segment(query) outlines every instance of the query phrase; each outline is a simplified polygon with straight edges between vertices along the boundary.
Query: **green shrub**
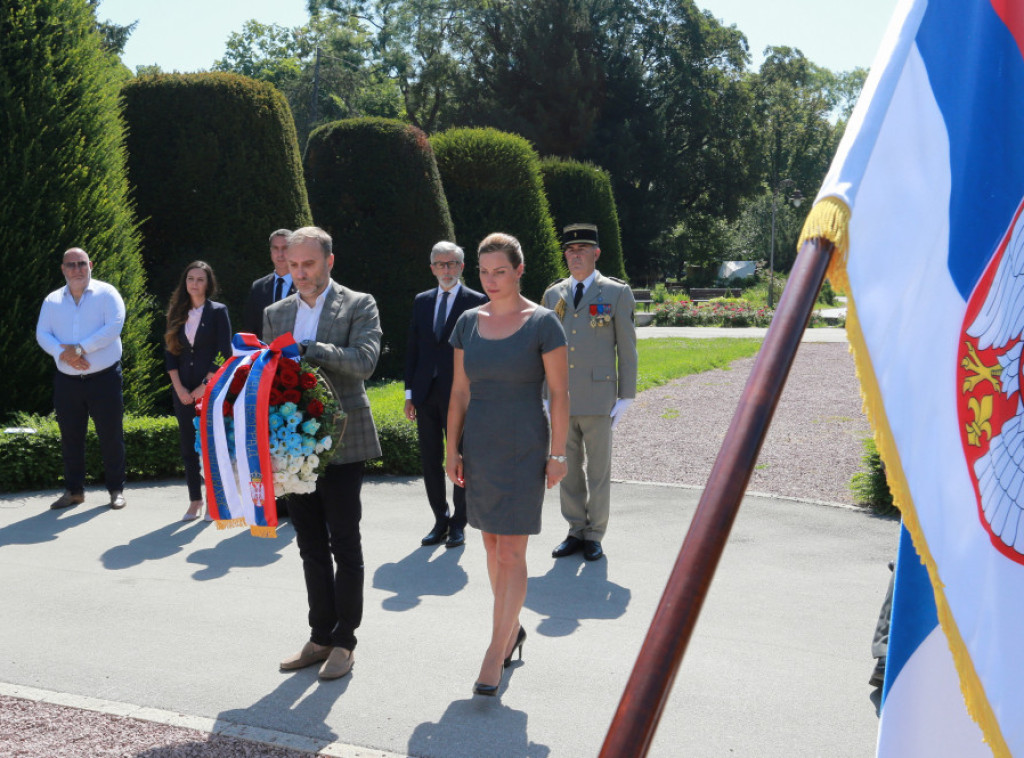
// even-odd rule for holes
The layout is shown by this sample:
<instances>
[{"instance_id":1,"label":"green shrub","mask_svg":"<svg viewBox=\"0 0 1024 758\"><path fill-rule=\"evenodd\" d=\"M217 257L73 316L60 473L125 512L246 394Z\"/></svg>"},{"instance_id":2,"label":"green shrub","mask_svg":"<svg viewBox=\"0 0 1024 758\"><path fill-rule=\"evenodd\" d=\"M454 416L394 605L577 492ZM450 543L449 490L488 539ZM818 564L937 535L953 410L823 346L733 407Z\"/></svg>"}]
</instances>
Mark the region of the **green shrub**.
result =
<instances>
[{"instance_id":1,"label":"green shrub","mask_svg":"<svg viewBox=\"0 0 1024 758\"><path fill-rule=\"evenodd\" d=\"M474 288L480 288L475 257L476 249L483 238L493 232L504 232L514 235L522 245L525 261L522 291L526 297L538 301L549 284L565 274L559 243L544 192L539 157L528 141L519 136L488 129L453 129L434 136L432 141L458 241L467 251L466 281Z\"/></svg>"},{"instance_id":2,"label":"green shrub","mask_svg":"<svg viewBox=\"0 0 1024 758\"><path fill-rule=\"evenodd\" d=\"M863 449L862 464L866 470L855 473L851 478L850 487L855 499L858 504L871 507L875 512L884 515L892 513L897 511L886 477L885 468L873 439L869 437L862 440Z\"/></svg>"},{"instance_id":3,"label":"green shrub","mask_svg":"<svg viewBox=\"0 0 1024 758\"><path fill-rule=\"evenodd\" d=\"M542 160L541 165L545 190L558 235L566 225L574 223L592 223L598 225L601 254L597 267L605 275L627 280L623 262L620 226L609 174L593 164L551 157Z\"/></svg>"},{"instance_id":4,"label":"green shrub","mask_svg":"<svg viewBox=\"0 0 1024 758\"><path fill-rule=\"evenodd\" d=\"M818 297L818 301L831 306L835 304L836 300L835 297L835 293L829 280L825 279L822 284Z\"/></svg>"},{"instance_id":5,"label":"green shrub","mask_svg":"<svg viewBox=\"0 0 1024 758\"><path fill-rule=\"evenodd\" d=\"M5 463L0 469L0 492L30 489L60 488L63 484L63 467L59 429L54 415L45 416L18 414L15 418L16 426L36 429L35 433L0 434L0 459ZM128 481L184 476L184 466L179 452L178 427L175 417L146 417L126 415L124 420L127 472ZM86 459L87 483L101 482L103 469L99 446L93 425L90 420L86 440Z\"/></svg>"},{"instance_id":6,"label":"green shrub","mask_svg":"<svg viewBox=\"0 0 1024 758\"><path fill-rule=\"evenodd\" d=\"M123 88L124 112L129 132L127 141L129 174L142 223L144 260L159 310L163 311L185 265L195 259L203 259L214 267L221 289L219 299L229 306L234 332L241 327L242 310L253 280L271 272L268 235L277 228L294 228L311 223L294 124L286 100L272 85L230 73L146 75L130 82ZM154 340L161 343L165 322L161 315L154 331Z\"/></svg>"},{"instance_id":7,"label":"green shrub","mask_svg":"<svg viewBox=\"0 0 1024 758\"><path fill-rule=\"evenodd\" d=\"M383 333L382 352L376 375L394 379L403 375L405 350L414 297L419 292L437 284L429 269L429 253L435 242L454 239L452 222L429 140L418 128L398 121L378 118L362 118L334 122L320 127L310 135L304 159L310 204L317 223L332 235L335 247L335 278L353 289L373 294L378 303Z\"/></svg>"},{"instance_id":8,"label":"green shrub","mask_svg":"<svg viewBox=\"0 0 1024 758\"><path fill-rule=\"evenodd\" d=\"M367 388L372 412L378 431L383 457L368 462L367 469L370 473L402 475L418 475L422 473L419 455L419 446L416 422L411 422L404 416L404 405L405 401L404 384L396 381L376 385Z\"/></svg>"},{"instance_id":9,"label":"green shrub","mask_svg":"<svg viewBox=\"0 0 1024 758\"><path fill-rule=\"evenodd\" d=\"M132 412L146 412L152 400L157 366L149 339L152 315L139 248L138 230L129 197L125 168L124 129L118 114L118 62L102 50L93 12L86 0L24 0L0 3L0 161L0 227L3 231L0 262L5 273L0 285L4 327L0 332L0 355L5 357L0 379L0 420L16 411L47 412L52 406L51 377L55 362L37 346L33 334L45 294L64 285L60 265L62 252L73 245L84 248L95 263L94 276L115 286L125 302L127 315L122 335L125 403Z\"/></svg>"},{"instance_id":10,"label":"green shrub","mask_svg":"<svg viewBox=\"0 0 1024 758\"><path fill-rule=\"evenodd\" d=\"M773 311L754 306L744 300L728 300L722 298L705 302L694 302L687 300L661 303L654 308L654 324L661 326L705 326L728 327L766 327L770 325Z\"/></svg>"}]
</instances>

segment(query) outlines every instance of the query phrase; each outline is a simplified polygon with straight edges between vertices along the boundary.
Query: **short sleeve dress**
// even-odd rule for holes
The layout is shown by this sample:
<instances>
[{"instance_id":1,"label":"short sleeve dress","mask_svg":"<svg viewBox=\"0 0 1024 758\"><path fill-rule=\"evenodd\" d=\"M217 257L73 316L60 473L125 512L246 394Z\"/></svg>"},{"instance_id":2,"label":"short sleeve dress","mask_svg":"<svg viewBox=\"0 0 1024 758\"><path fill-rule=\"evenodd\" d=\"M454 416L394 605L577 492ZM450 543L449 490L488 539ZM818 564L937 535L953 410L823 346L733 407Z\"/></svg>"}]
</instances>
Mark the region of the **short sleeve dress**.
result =
<instances>
[{"instance_id":1,"label":"short sleeve dress","mask_svg":"<svg viewBox=\"0 0 1024 758\"><path fill-rule=\"evenodd\" d=\"M464 424L462 447L468 523L474 527L493 534L510 535L540 534L550 431L542 400L545 375L542 355L567 344L564 331L554 311L538 306L519 330L503 340L482 338L478 330L479 308L469 309L461 315L450 337L451 346L464 350L464 368L470 383L470 400Z\"/></svg>"}]
</instances>

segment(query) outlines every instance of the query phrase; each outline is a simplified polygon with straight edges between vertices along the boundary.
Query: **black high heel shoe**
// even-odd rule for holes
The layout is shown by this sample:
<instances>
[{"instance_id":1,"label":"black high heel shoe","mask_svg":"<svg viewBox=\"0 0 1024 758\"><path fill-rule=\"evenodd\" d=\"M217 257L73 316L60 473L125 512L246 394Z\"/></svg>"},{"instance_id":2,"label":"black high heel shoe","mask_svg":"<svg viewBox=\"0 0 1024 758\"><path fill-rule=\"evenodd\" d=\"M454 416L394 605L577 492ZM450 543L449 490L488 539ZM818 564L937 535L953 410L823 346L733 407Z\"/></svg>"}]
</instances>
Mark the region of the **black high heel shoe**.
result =
<instances>
[{"instance_id":1,"label":"black high heel shoe","mask_svg":"<svg viewBox=\"0 0 1024 758\"><path fill-rule=\"evenodd\" d=\"M499 670L499 679L497 684L493 685L484 684L480 682L476 682L474 685L474 694L486 696L496 696L501 684L504 668Z\"/></svg>"},{"instance_id":2,"label":"black high heel shoe","mask_svg":"<svg viewBox=\"0 0 1024 758\"><path fill-rule=\"evenodd\" d=\"M522 660L522 652L523 644L526 638L527 634L524 628L520 626L515 643L507 658L505 658L503 662L503 668L509 668L512 662L512 658L518 648L519 660Z\"/></svg>"}]
</instances>

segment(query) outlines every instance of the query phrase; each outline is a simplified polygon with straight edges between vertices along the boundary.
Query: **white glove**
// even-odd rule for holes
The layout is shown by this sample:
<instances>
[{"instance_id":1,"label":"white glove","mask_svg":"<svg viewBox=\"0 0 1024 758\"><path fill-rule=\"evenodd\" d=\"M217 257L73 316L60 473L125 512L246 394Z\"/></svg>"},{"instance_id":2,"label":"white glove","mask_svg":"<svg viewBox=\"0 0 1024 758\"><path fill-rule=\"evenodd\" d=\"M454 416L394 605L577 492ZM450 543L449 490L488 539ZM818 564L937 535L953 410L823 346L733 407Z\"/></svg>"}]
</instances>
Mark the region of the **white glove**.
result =
<instances>
[{"instance_id":1,"label":"white glove","mask_svg":"<svg viewBox=\"0 0 1024 758\"><path fill-rule=\"evenodd\" d=\"M633 398L622 398L617 400L610 413L611 420L612 418L611 428L614 429L617 424L633 402Z\"/></svg>"}]
</instances>

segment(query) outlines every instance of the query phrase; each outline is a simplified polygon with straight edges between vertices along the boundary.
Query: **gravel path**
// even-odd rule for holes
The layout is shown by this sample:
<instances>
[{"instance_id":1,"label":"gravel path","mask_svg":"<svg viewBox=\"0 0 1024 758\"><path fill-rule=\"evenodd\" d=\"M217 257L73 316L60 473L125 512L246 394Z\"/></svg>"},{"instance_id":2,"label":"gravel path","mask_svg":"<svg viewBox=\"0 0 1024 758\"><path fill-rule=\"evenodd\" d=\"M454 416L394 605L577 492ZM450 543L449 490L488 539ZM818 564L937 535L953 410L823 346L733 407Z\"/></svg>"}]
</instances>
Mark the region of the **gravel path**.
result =
<instances>
[{"instance_id":1,"label":"gravel path","mask_svg":"<svg viewBox=\"0 0 1024 758\"><path fill-rule=\"evenodd\" d=\"M859 470L862 451L860 440L871 433L863 412L853 360L846 344L804 344L800 347L748 487L749 491L852 505L853 501L848 485L852 474ZM730 368L689 376L642 393L616 429L612 476L617 479L704 486L756 358L735 361Z\"/></svg>"},{"instance_id":2,"label":"gravel path","mask_svg":"<svg viewBox=\"0 0 1024 758\"><path fill-rule=\"evenodd\" d=\"M853 503L848 486L851 475L860 469L861 439L871 433L862 409L853 361L845 344L806 344L801 345L748 489L752 491L838 503ZM690 376L642 393L617 429L612 474L617 479L673 483L701 486L705 483L755 359L750 358L736 361L731 368ZM195 730L0 695L0 756L15 758L254 758L298 758L308 753Z\"/></svg>"}]
</instances>

